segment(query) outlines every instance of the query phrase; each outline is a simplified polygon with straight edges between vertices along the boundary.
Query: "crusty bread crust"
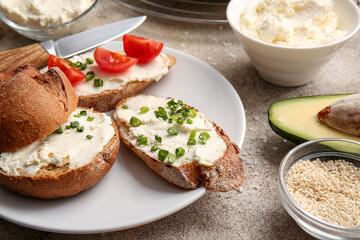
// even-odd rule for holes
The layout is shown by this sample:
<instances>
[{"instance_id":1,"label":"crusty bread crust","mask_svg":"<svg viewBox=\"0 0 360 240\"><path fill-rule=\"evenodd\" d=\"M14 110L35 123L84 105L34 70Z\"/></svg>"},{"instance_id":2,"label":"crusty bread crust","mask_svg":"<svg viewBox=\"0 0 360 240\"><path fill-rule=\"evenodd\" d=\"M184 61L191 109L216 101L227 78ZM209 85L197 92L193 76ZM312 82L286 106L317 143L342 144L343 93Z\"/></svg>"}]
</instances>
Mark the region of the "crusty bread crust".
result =
<instances>
[{"instance_id":1,"label":"crusty bread crust","mask_svg":"<svg viewBox=\"0 0 360 240\"><path fill-rule=\"evenodd\" d=\"M88 95L84 96L78 96L79 100L78 106L82 107L91 108L97 111L102 112L113 110L118 102L123 99L134 95L141 91L151 83L155 81L153 79L149 81L138 81L130 82L120 89L112 90L105 91L99 94ZM168 68L170 68L177 62L174 56L167 55L170 61Z\"/></svg>"},{"instance_id":2,"label":"crusty bread crust","mask_svg":"<svg viewBox=\"0 0 360 240\"><path fill-rule=\"evenodd\" d=\"M66 76L57 68L52 68L44 74L40 74L34 66L28 66L15 70L14 75L8 74L2 74L5 80L1 81L0 92L0 152L5 152L14 151L50 134L66 121L71 113L76 109L77 103L77 98L74 90Z\"/></svg>"},{"instance_id":3,"label":"crusty bread crust","mask_svg":"<svg viewBox=\"0 0 360 240\"><path fill-rule=\"evenodd\" d=\"M115 131L115 133L111 140L105 145L102 151L97 154L87 165L76 169L69 170L67 166L60 167L52 166L39 170L36 175L16 176L11 176L0 170L0 184L10 190L22 195L39 198L47 199L51 199L71 196L87 189L91 187L101 180L108 172L114 163L120 146L119 134L115 124L113 121L112 125Z\"/></svg>"},{"instance_id":4,"label":"crusty bread crust","mask_svg":"<svg viewBox=\"0 0 360 240\"><path fill-rule=\"evenodd\" d=\"M188 189L194 189L200 187L202 184L208 190L223 192L235 189L241 185L246 178L243 170L242 161L237 155L240 151L237 145L231 142L229 138L219 126L212 122L213 125L220 137L225 141L227 148L222 158L218 159L212 166L205 166L195 162L187 163L177 167L165 163L152 158L144 152L139 149L130 142L129 127L124 123L122 123L115 118L115 121L118 127L121 140L128 147L148 165L149 167L166 180L180 187ZM129 98L127 98L118 103L117 108L125 104Z\"/></svg>"}]
</instances>

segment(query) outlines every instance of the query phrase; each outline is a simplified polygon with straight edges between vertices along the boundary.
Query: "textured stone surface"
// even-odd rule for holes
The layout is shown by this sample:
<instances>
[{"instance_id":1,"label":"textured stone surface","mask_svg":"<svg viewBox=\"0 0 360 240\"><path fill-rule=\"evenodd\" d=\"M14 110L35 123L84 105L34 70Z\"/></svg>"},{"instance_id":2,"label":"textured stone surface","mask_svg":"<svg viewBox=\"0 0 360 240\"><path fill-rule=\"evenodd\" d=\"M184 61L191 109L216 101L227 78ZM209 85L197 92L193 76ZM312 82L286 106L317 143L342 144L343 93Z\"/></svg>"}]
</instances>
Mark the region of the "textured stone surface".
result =
<instances>
[{"instance_id":1,"label":"textured stone surface","mask_svg":"<svg viewBox=\"0 0 360 240\"><path fill-rule=\"evenodd\" d=\"M239 155L243 158L247 179L243 186L236 191L225 193L219 193L207 192L203 197L184 209L168 217L146 225L127 230L109 233L86 235L69 235L44 232L19 226L0 218L0 239L99 239L103 240L114 239L265 239L311 239L284 210L277 196L277 176L279 164L283 156L295 145L282 139L271 130L267 122L267 111L271 103L284 98L337 93L357 92L360 73L359 63L360 59L360 32L353 38L318 75L314 81L304 86L295 88L282 88L267 83L259 77L228 25L211 25L182 23L149 16L145 23L131 33L163 42L167 46L190 54L210 64L227 78L235 88L241 98L246 110L247 122L247 130L245 142ZM118 20L140 15L141 14L125 8L112 1L104 0L100 4L97 18L90 23L96 26ZM33 42L17 34L4 25L4 36L0 41L0 51L27 45Z\"/></svg>"}]
</instances>

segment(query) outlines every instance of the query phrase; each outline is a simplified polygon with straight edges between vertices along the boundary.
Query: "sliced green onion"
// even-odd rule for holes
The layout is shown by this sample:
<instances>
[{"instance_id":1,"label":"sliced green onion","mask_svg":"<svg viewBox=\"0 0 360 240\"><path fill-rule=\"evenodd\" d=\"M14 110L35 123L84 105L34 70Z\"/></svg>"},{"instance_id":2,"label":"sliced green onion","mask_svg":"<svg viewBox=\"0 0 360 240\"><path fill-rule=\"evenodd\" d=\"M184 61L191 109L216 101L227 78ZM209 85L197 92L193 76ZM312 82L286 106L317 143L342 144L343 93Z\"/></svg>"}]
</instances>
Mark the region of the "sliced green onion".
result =
<instances>
[{"instance_id":1,"label":"sliced green onion","mask_svg":"<svg viewBox=\"0 0 360 240\"><path fill-rule=\"evenodd\" d=\"M155 144L151 147L151 151L153 152L157 150L159 146L157 143Z\"/></svg>"},{"instance_id":2,"label":"sliced green onion","mask_svg":"<svg viewBox=\"0 0 360 240\"><path fill-rule=\"evenodd\" d=\"M185 109L182 109L181 112L182 116L186 118L189 116L189 111L186 107Z\"/></svg>"},{"instance_id":3,"label":"sliced green onion","mask_svg":"<svg viewBox=\"0 0 360 240\"><path fill-rule=\"evenodd\" d=\"M130 124L134 127L137 127L141 125L141 121L137 118L133 116L132 116L130 120Z\"/></svg>"},{"instance_id":4,"label":"sliced green onion","mask_svg":"<svg viewBox=\"0 0 360 240\"><path fill-rule=\"evenodd\" d=\"M78 69L79 68L83 65L82 64L80 61L78 61L75 63Z\"/></svg>"},{"instance_id":5,"label":"sliced green onion","mask_svg":"<svg viewBox=\"0 0 360 240\"><path fill-rule=\"evenodd\" d=\"M65 127L66 129L70 129L72 127L70 125L66 125Z\"/></svg>"},{"instance_id":6,"label":"sliced green onion","mask_svg":"<svg viewBox=\"0 0 360 240\"><path fill-rule=\"evenodd\" d=\"M160 144L162 142L162 138L160 136L156 135L155 134L155 138Z\"/></svg>"},{"instance_id":7,"label":"sliced green onion","mask_svg":"<svg viewBox=\"0 0 360 240\"><path fill-rule=\"evenodd\" d=\"M193 122L194 121L188 118L187 120L186 118L186 124L192 124Z\"/></svg>"},{"instance_id":8,"label":"sliced green onion","mask_svg":"<svg viewBox=\"0 0 360 240\"><path fill-rule=\"evenodd\" d=\"M95 76L95 73L92 71L90 71L86 73L86 75L85 79L87 82L92 80Z\"/></svg>"},{"instance_id":9,"label":"sliced green onion","mask_svg":"<svg viewBox=\"0 0 360 240\"><path fill-rule=\"evenodd\" d=\"M140 108L141 113L145 113L149 111L150 110L149 107L145 106Z\"/></svg>"},{"instance_id":10,"label":"sliced green onion","mask_svg":"<svg viewBox=\"0 0 360 240\"><path fill-rule=\"evenodd\" d=\"M182 100L178 100L178 104L181 106L185 105L184 104Z\"/></svg>"},{"instance_id":11,"label":"sliced green onion","mask_svg":"<svg viewBox=\"0 0 360 240\"><path fill-rule=\"evenodd\" d=\"M122 108L123 109L128 109L128 106L127 105L123 105Z\"/></svg>"},{"instance_id":12,"label":"sliced green onion","mask_svg":"<svg viewBox=\"0 0 360 240\"><path fill-rule=\"evenodd\" d=\"M74 117L79 118L81 117L80 113L75 115L74 116Z\"/></svg>"},{"instance_id":13,"label":"sliced green onion","mask_svg":"<svg viewBox=\"0 0 360 240\"><path fill-rule=\"evenodd\" d=\"M192 130L190 134L189 139L195 139L196 135L196 130Z\"/></svg>"},{"instance_id":14,"label":"sliced green onion","mask_svg":"<svg viewBox=\"0 0 360 240\"><path fill-rule=\"evenodd\" d=\"M196 140L194 139L189 139L187 143L187 145L196 145Z\"/></svg>"},{"instance_id":15,"label":"sliced green onion","mask_svg":"<svg viewBox=\"0 0 360 240\"><path fill-rule=\"evenodd\" d=\"M207 140L211 137L209 133L207 132L201 132L199 137L202 136L204 136Z\"/></svg>"},{"instance_id":16,"label":"sliced green onion","mask_svg":"<svg viewBox=\"0 0 360 240\"><path fill-rule=\"evenodd\" d=\"M180 157L184 155L185 153L185 149L181 147L177 148L176 147L175 153L177 157Z\"/></svg>"},{"instance_id":17,"label":"sliced green onion","mask_svg":"<svg viewBox=\"0 0 360 240\"><path fill-rule=\"evenodd\" d=\"M169 154L168 157L168 163L173 164L176 160L176 158L173 154Z\"/></svg>"},{"instance_id":18,"label":"sliced green onion","mask_svg":"<svg viewBox=\"0 0 360 240\"><path fill-rule=\"evenodd\" d=\"M88 139L92 139L94 137L91 135L86 135L87 140Z\"/></svg>"},{"instance_id":19,"label":"sliced green onion","mask_svg":"<svg viewBox=\"0 0 360 240\"><path fill-rule=\"evenodd\" d=\"M88 116L87 121L91 121L90 122L94 120L95 117L92 117Z\"/></svg>"},{"instance_id":20,"label":"sliced green onion","mask_svg":"<svg viewBox=\"0 0 360 240\"><path fill-rule=\"evenodd\" d=\"M77 121L74 121L70 122L70 127L72 128L76 128L80 126L80 123Z\"/></svg>"},{"instance_id":21,"label":"sliced green onion","mask_svg":"<svg viewBox=\"0 0 360 240\"><path fill-rule=\"evenodd\" d=\"M155 111L155 114L156 118L160 118L159 117L163 119L165 122L168 118L167 114L164 108L162 107L158 107L158 111Z\"/></svg>"},{"instance_id":22,"label":"sliced green onion","mask_svg":"<svg viewBox=\"0 0 360 240\"><path fill-rule=\"evenodd\" d=\"M197 112L193 109L190 109L189 116L193 118L195 118L197 116Z\"/></svg>"},{"instance_id":23,"label":"sliced green onion","mask_svg":"<svg viewBox=\"0 0 360 240\"><path fill-rule=\"evenodd\" d=\"M82 63L80 67L78 68L84 71L87 67L87 64L86 63Z\"/></svg>"},{"instance_id":24,"label":"sliced green onion","mask_svg":"<svg viewBox=\"0 0 360 240\"><path fill-rule=\"evenodd\" d=\"M82 126L78 127L77 128L77 132L83 132L84 131L84 127Z\"/></svg>"},{"instance_id":25,"label":"sliced green onion","mask_svg":"<svg viewBox=\"0 0 360 240\"><path fill-rule=\"evenodd\" d=\"M185 119L186 118L180 117L175 121L179 124L182 125L184 123Z\"/></svg>"},{"instance_id":26,"label":"sliced green onion","mask_svg":"<svg viewBox=\"0 0 360 240\"><path fill-rule=\"evenodd\" d=\"M97 87L102 87L104 83L102 79L94 79L94 85Z\"/></svg>"},{"instance_id":27,"label":"sliced green onion","mask_svg":"<svg viewBox=\"0 0 360 240\"><path fill-rule=\"evenodd\" d=\"M85 111L80 111L80 115L82 116L86 116L87 115L87 111L83 110Z\"/></svg>"},{"instance_id":28,"label":"sliced green onion","mask_svg":"<svg viewBox=\"0 0 360 240\"><path fill-rule=\"evenodd\" d=\"M178 135L178 130L176 128L172 127L170 127L170 129L169 127L167 131L169 135Z\"/></svg>"},{"instance_id":29,"label":"sliced green onion","mask_svg":"<svg viewBox=\"0 0 360 240\"><path fill-rule=\"evenodd\" d=\"M86 63L89 64L89 65L94 63L94 60L90 58L86 58Z\"/></svg>"},{"instance_id":30,"label":"sliced green onion","mask_svg":"<svg viewBox=\"0 0 360 240\"><path fill-rule=\"evenodd\" d=\"M61 134L63 133L63 130L61 126L56 130L55 129L54 133Z\"/></svg>"},{"instance_id":31,"label":"sliced green onion","mask_svg":"<svg viewBox=\"0 0 360 240\"><path fill-rule=\"evenodd\" d=\"M147 145L147 139L148 141L147 137L145 137L142 135L137 138L137 143L140 145Z\"/></svg>"},{"instance_id":32,"label":"sliced green onion","mask_svg":"<svg viewBox=\"0 0 360 240\"><path fill-rule=\"evenodd\" d=\"M179 117L178 115L172 115L171 118L174 119L172 120L176 122Z\"/></svg>"},{"instance_id":33,"label":"sliced green onion","mask_svg":"<svg viewBox=\"0 0 360 240\"><path fill-rule=\"evenodd\" d=\"M169 118L168 121L169 124L173 123L173 119L171 118Z\"/></svg>"},{"instance_id":34,"label":"sliced green onion","mask_svg":"<svg viewBox=\"0 0 360 240\"><path fill-rule=\"evenodd\" d=\"M168 156L169 152L169 151L161 149L162 150L159 150L158 156L158 160L162 162L163 162L165 161L167 156Z\"/></svg>"}]
</instances>

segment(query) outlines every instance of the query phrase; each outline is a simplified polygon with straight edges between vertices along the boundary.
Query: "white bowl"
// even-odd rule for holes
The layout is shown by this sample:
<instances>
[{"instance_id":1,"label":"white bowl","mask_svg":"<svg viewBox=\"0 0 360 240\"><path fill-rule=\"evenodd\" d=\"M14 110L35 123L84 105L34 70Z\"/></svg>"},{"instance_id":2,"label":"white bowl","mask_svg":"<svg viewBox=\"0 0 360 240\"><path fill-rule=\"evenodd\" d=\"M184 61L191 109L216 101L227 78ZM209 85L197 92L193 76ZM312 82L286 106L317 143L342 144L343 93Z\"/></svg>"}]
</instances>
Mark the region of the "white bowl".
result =
<instances>
[{"instance_id":1,"label":"white bowl","mask_svg":"<svg viewBox=\"0 0 360 240\"><path fill-rule=\"evenodd\" d=\"M228 5L226 14L229 23L257 71L262 78L273 84L281 86L290 87L300 86L310 82L325 64L330 61L338 50L352 37L357 33L360 27L360 11L356 4L351 0L334 0L334 11L337 16L339 27L347 32L345 37L329 44L310 47L302 47L282 46L264 42L258 39L249 36L241 32L240 27L240 14L248 4L255 0L231 0Z\"/></svg>"}]
</instances>

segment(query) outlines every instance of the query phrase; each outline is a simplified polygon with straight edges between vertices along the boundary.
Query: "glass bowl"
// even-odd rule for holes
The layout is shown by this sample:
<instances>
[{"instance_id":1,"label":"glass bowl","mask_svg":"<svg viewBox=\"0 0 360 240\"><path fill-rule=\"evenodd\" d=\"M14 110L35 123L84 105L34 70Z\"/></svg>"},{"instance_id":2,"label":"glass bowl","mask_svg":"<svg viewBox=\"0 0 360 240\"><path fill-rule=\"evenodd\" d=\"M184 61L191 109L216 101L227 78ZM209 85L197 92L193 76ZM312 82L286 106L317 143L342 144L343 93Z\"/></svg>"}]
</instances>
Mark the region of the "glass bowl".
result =
<instances>
[{"instance_id":1,"label":"glass bowl","mask_svg":"<svg viewBox=\"0 0 360 240\"><path fill-rule=\"evenodd\" d=\"M95 0L93 4L84 12L70 21L55 26L49 27L32 27L22 26L14 22L9 19L0 11L0 19L8 26L15 31L24 36L31 39L38 41L45 41L51 39L55 40L56 39L61 38L65 36L74 34L85 30L89 24L88 24L92 17L94 17L95 13L96 6L98 5L101 0Z\"/></svg>"},{"instance_id":2,"label":"glass bowl","mask_svg":"<svg viewBox=\"0 0 360 240\"><path fill-rule=\"evenodd\" d=\"M280 165L278 181L279 185L279 197L285 209L303 230L314 237L320 239L360 239L360 228L350 227L346 227L326 222L314 216L305 210L292 198L287 190L286 184L288 173L293 164L300 160L305 160L307 159L314 160L318 158L322 161L336 160L341 159L345 160L354 164L355 167L360 167L360 142L344 139L328 138L309 141L301 144L297 146L286 154Z\"/></svg>"}]
</instances>

